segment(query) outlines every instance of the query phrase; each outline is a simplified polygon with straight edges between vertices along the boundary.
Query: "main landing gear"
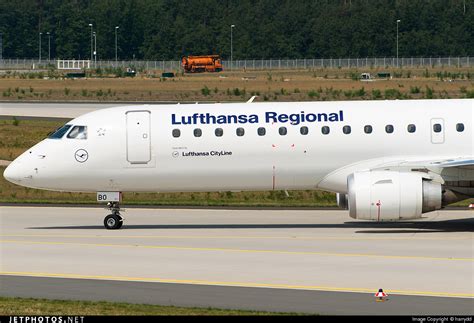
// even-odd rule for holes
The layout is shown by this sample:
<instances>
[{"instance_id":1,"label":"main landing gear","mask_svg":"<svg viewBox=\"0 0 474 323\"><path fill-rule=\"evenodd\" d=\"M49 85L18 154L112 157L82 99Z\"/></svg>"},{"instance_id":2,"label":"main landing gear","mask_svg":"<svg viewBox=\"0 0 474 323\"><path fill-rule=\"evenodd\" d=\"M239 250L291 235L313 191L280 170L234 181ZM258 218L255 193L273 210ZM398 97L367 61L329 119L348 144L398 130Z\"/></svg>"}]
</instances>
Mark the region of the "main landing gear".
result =
<instances>
[{"instance_id":1,"label":"main landing gear","mask_svg":"<svg viewBox=\"0 0 474 323\"><path fill-rule=\"evenodd\" d=\"M120 207L119 202L108 202L107 205L107 209L111 211L112 213L106 216L104 220L104 225L106 229L111 230L119 229L122 227L123 223L123 218L120 214Z\"/></svg>"}]
</instances>

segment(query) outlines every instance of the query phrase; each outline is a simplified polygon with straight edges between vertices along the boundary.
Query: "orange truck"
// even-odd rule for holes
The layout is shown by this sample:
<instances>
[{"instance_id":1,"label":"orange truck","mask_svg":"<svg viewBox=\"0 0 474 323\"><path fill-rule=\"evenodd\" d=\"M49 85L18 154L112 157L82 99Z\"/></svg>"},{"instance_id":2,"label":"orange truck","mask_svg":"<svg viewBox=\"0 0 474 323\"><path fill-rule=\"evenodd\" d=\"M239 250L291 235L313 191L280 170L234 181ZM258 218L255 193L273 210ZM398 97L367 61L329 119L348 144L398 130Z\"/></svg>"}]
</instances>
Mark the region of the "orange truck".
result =
<instances>
[{"instance_id":1,"label":"orange truck","mask_svg":"<svg viewBox=\"0 0 474 323\"><path fill-rule=\"evenodd\" d=\"M183 68L185 72L189 73L204 72L218 72L222 71L222 63L219 55L208 55L204 56L189 56L181 58L181 63Z\"/></svg>"}]
</instances>

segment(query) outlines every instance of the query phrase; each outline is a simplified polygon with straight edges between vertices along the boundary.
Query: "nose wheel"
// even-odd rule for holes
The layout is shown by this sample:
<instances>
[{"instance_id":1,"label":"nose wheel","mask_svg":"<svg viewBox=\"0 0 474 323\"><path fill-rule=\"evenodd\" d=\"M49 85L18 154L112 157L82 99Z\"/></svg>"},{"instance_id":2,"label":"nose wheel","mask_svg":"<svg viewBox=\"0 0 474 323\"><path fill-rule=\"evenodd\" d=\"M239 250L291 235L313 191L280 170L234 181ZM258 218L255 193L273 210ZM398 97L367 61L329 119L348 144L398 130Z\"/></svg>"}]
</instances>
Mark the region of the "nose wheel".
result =
<instances>
[{"instance_id":1,"label":"nose wheel","mask_svg":"<svg viewBox=\"0 0 474 323\"><path fill-rule=\"evenodd\" d=\"M118 202L109 202L107 205L108 209L113 212L112 213L106 216L104 220L104 225L106 229L110 230L114 230L119 229L122 227L123 223L123 219L121 215L120 214L120 207Z\"/></svg>"}]
</instances>

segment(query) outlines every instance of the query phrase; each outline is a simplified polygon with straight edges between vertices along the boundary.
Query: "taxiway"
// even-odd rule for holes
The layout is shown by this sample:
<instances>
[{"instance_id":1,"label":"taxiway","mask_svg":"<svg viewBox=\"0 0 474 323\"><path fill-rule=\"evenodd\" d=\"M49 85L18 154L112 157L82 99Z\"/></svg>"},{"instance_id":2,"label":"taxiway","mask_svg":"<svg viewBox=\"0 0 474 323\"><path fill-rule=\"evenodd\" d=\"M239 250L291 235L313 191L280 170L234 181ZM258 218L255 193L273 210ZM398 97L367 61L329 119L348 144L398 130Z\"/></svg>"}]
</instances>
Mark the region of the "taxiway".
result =
<instances>
[{"instance_id":1,"label":"taxiway","mask_svg":"<svg viewBox=\"0 0 474 323\"><path fill-rule=\"evenodd\" d=\"M126 221L122 230L106 231L101 223L107 211L99 208L61 207L0 207L0 276L0 295L10 296L105 300L172 305L237 308L277 311L328 314L472 314L474 310L474 219L471 211L442 211L430 213L419 221L396 223L353 222L346 211L300 210L156 209L130 209L124 213ZM384 303L375 303L374 294L380 287L388 292L390 300Z\"/></svg>"}]
</instances>

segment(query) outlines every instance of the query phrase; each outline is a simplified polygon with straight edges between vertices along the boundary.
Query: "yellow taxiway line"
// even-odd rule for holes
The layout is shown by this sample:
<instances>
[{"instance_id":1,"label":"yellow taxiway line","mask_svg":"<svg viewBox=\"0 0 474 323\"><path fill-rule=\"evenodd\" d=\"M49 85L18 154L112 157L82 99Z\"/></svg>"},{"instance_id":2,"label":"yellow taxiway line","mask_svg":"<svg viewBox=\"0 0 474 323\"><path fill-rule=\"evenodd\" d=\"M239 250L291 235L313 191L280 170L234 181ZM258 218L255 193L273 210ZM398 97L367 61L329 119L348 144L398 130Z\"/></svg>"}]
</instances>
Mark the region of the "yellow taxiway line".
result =
<instances>
[{"instance_id":1,"label":"yellow taxiway line","mask_svg":"<svg viewBox=\"0 0 474 323\"><path fill-rule=\"evenodd\" d=\"M323 241L325 240L334 241L407 241L408 237L392 237L388 238L372 237L318 237L296 236L249 236L227 235L200 236L186 235L73 235L27 234L0 234L0 238L30 237L47 238L93 238L108 239L106 238L118 239L122 238L127 239L264 239L287 240L308 240ZM445 241L472 240L471 235L463 237L436 238L432 237L410 237L410 239L415 240L437 241L441 240Z\"/></svg>"},{"instance_id":2,"label":"yellow taxiway line","mask_svg":"<svg viewBox=\"0 0 474 323\"><path fill-rule=\"evenodd\" d=\"M279 284L263 283L241 282L217 281L195 280L172 279L168 279L152 277L139 277L121 276L99 275L91 275L64 273L21 272L9 271L0 271L0 275L36 277L57 278L84 279L106 280L134 282L147 282L170 283L182 284L203 285L226 286L245 287L268 288L290 289L301 290L310 290L338 292L376 293L375 288L355 288L309 285L299 285ZM388 289L384 291L389 294L398 295L426 296L441 297L474 298L474 294L468 293L457 293L445 292L425 291L403 290L390 290Z\"/></svg>"},{"instance_id":3,"label":"yellow taxiway line","mask_svg":"<svg viewBox=\"0 0 474 323\"><path fill-rule=\"evenodd\" d=\"M369 254L347 253L335 253L311 251L293 251L275 250L253 249L214 248L202 247L169 246L152 245L122 244L89 243L71 242L32 241L23 240L0 240L0 243L33 244L31 245L73 246L96 247L136 248L149 249L166 249L192 251L210 251L223 252L246 253L261 253L274 254L297 255L331 256L336 257L363 257L372 258L395 259L408 259L438 261L460 261L473 262L474 258L442 257L416 256L389 255Z\"/></svg>"}]
</instances>

